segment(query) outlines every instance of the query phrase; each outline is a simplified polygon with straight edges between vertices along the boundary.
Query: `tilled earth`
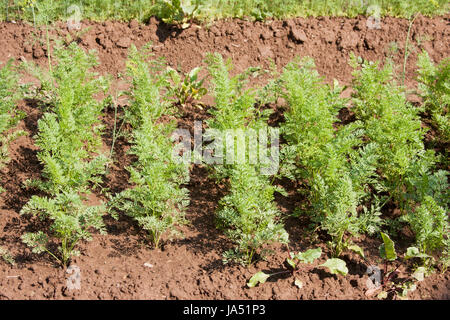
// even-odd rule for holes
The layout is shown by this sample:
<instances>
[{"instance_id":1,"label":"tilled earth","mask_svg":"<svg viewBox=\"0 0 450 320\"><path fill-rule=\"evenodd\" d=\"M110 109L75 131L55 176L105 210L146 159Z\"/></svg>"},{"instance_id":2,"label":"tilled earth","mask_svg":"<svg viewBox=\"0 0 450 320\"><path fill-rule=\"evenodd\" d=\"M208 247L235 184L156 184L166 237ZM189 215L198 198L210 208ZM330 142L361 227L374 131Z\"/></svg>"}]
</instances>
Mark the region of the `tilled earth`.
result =
<instances>
[{"instance_id":1,"label":"tilled earth","mask_svg":"<svg viewBox=\"0 0 450 320\"><path fill-rule=\"evenodd\" d=\"M283 262L287 255L287 248L279 246L272 247L276 254L248 268L237 265L222 265L222 252L234 247L215 227L214 213L219 199L226 193L226 187L209 179L206 167L192 166L189 188L191 200L187 215L190 224L183 228L185 238L165 243L160 251L147 246L143 234L132 220L124 217L117 221L105 216L108 235L94 235L93 241L80 244L81 256L74 258L71 264L80 268L81 288L72 290L67 286L67 279L73 275L54 265L49 255L34 255L19 239L23 233L49 227L37 219L20 216L19 211L35 191L22 188L24 180L40 177L41 166L36 156L37 149L32 138L37 132L37 121L42 114L34 100L20 101L19 107L28 114L19 126L30 135L17 139L11 146L11 161L0 175L2 186L7 190L0 196L0 245L7 248L17 262L13 267L0 260L0 299L369 299L365 296L368 264L381 264L378 257L379 240L363 237L354 241L366 251L367 261L354 254L343 255L350 270L346 277L330 275L321 268L305 266L297 276L303 283L303 288L297 288L292 277L279 275L269 279L265 285L250 289L246 287L246 282L256 271L274 272L286 269ZM201 26L194 25L183 31L165 25L152 18L147 24L112 22L99 23L84 21L82 32L68 34L63 23L59 23L51 31L52 38L73 39L86 49L94 49L98 52L100 65L95 70L102 74L109 73L116 79L124 70L128 47L133 43L139 46L152 41L155 57L163 56L170 65L186 71L203 64L206 52L218 52L232 59L235 68L233 73L241 72L251 66L268 67L271 58L280 68L297 56L312 56L320 72L329 83L335 78L346 85L350 83L352 70L348 63L350 52L369 60L393 59L398 65L402 66L409 21L403 19L385 18L381 20L380 29L368 29L365 17L353 19L324 17L260 23L238 20L221 21ZM416 54L424 48L436 62L450 55L449 16L432 18L418 17L411 30L412 51L406 66L406 82L409 87L415 87ZM0 22L0 62L12 58L19 60L32 60L44 67L47 62L44 32L34 30L30 24ZM328 239L323 233L313 238L307 231L308 219L288 218L285 223L291 239L291 250L305 250L319 245L325 253L315 265L323 263L328 252L325 244ZM115 147L115 162L111 167L104 186L117 193L127 186L128 173L123 168L132 161L126 154L129 144L120 138ZM449 273L437 272L418 285L417 289L408 296L413 299L449 299ZM295 191L297 186L281 181L289 192L289 197L277 197L278 206L286 214L291 213L302 199ZM208 118L207 109L187 106L178 122L180 127L191 128L194 121ZM406 228L396 240L400 253L413 243L413 235ZM113 117L113 110L107 110L104 119L107 128L104 139L105 146L110 148ZM91 201L106 200L99 191ZM275 117L283 117L275 105ZM205 99L205 105L211 104L211 99ZM117 79L115 86L122 87ZM412 102L418 98L411 96Z\"/></svg>"}]
</instances>

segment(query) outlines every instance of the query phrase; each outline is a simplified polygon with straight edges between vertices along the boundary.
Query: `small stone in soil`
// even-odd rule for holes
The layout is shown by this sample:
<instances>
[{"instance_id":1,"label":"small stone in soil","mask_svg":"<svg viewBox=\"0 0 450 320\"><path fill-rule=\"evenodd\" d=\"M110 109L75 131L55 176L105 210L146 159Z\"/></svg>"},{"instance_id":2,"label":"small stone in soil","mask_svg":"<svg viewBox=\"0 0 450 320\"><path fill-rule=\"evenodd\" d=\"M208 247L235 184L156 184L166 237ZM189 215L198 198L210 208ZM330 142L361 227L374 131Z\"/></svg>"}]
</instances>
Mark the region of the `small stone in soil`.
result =
<instances>
[{"instance_id":1,"label":"small stone in soil","mask_svg":"<svg viewBox=\"0 0 450 320\"><path fill-rule=\"evenodd\" d=\"M297 27L293 27L292 29L291 27L291 35L293 39L297 42L302 43L306 42L308 39L304 31L301 29Z\"/></svg>"}]
</instances>

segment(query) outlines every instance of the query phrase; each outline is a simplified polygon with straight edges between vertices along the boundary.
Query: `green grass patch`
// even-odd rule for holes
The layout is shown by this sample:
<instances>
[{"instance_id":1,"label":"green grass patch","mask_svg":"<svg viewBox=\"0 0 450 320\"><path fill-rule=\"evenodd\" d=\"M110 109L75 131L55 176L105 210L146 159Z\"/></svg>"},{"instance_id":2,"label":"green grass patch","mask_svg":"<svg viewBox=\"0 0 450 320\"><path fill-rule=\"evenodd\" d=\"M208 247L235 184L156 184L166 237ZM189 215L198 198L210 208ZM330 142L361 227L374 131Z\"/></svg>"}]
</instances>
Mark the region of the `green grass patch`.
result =
<instances>
[{"instance_id":1,"label":"green grass patch","mask_svg":"<svg viewBox=\"0 0 450 320\"><path fill-rule=\"evenodd\" d=\"M280 19L295 17L320 16L337 16L354 17L360 15L380 17L387 16L409 18L417 12L427 16L441 15L449 12L449 3L445 0L274 0L270 1L260 0L80 0L76 1L66 0L0 0L0 20L23 20L35 23L43 15L51 21L71 19L88 19L97 21L110 20L119 20L128 21L134 19L144 22L151 16L155 16L166 19L171 22L183 22L183 19L192 17L199 21L233 17L239 18L248 17L255 20Z\"/></svg>"}]
</instances>

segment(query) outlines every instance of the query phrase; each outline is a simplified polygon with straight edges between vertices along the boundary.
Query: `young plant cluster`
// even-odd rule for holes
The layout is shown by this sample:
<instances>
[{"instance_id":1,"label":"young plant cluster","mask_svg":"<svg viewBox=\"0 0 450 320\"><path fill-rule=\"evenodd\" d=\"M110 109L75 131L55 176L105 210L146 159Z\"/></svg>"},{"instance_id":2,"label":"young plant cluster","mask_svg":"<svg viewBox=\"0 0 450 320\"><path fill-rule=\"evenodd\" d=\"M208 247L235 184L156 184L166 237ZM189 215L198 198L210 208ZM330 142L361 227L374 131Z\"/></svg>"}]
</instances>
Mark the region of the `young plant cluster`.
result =
<instances>
[{"instance_id":1,"label":"young plant cluster","mask_svg":"<svg viewBox=\"0 0 450 320\"><path fill-rule=\"evenodd\" d=\"M172 157L173 143L170 136L175 128L173 123L168 124L160 122L161 118L169 114L169 105L164 101L162 92L168 81L166 73L158 73L158 64L154 60L150 65L147 61L148 50L139 51L133 46L130 51L129 58L127 65L128 74L131 79L131 88L128 94L130 99L130 106L125 115L125 120L132 126L132 146L129 152L138 159L128 169L130 173L129 183L133 185L115 196L112 200L111 209L123 212L137 221L142 228L148 232L151 242L158 248L161 239L165 234L178 235L177 226L184 223L185 208L189 203L188 190L181 186L189 181L189 170L188 165L182 162L178 162Z\"/></svg>"},{"instance_id":2,"label":"young plant cluster","mask_svg":"<svg viewBox=\"0 0 450 320\"><path fill-rule=\"evenodd\" d=\"M13 130L17 125L17 124L24 116L16 109L16 103L20 96L20 92L18 82L17 70L13 65L13 60L8 61L4 67L0 68L0 170L10 161L9 156L9 148L10 142L17 138L18 136L26 134L20 130Z\"/></svg>"},{"instance_id":3,"label":"young plant cluster","mask_svg":"<svg viewBox=\"0 0 450 320\"><path fill-rule=\"evenodd\" d=\"M199 79L198 76L201 70L200 66L193 69L188 73L184 75L184 79L181 78L180 74L181 72L174 69L170 67L167 67L167 74L170 78L171 82L166 86L168 90L168 95L174 97L174 102L179 104L183 106L201 98L207 93L207 89L203 87L204 79Z\"/></svg>"},{"instance_id":4,"label":"young plant cluster","mask_svg":"<svg viewBox=\"0 0 450 320\"><path fill-rule=\"evenodd\" d=\"M418 58L419 89L424 100L425 111L430 115L433 124L439 133L438 141L444 144L450 143L450 116L448 108L450 107L450 57L443 60L437 65L434 64L426 51L423 51ZM444 154L447 158L448 153Z\"/></svg>"},{"instance_id":5,"label":"young plant cluster","mask_svg":"<svg viewBox=\"0 0 450 320\"><path fill-rule=\"evenodd\" d=\"M280 173L290 179L303 181L302 192L306 194L309 202L303 211L309 212L314 222L319 223L322 229L327 231L332 238L331 246L334 255L339 256L344 249L353 245L343 240L346 234L356 234L364 227L374 232L379 228L379 220L370 209L367 214L372 215L364 226L359 222L357 209L369 195L367 184L374 175L377 157L373 143L360 148L362 144L363 131L361 122L355 122L345 126L336 125L338 110L345 106L345 100L338 97L342 89L337 85L332 89L321 80L311 59L292 62L286 66L281 76L282 94L288 104L284 114L286 119L281 128L287 144L282 151L283 161Z\"/></svg>"},{"instance_id":6,"label":"young plant cluster","mask_svg":"<svg viewBox=\"0 0 450 320\"><path fill-rule=\"evenodd\" d=\"M344 240L346 235L356 235L363 232L376 233L388 221L380 219L381 211L388 203L395 204L403 213L401 220L408 222L416 237L421 252L428 254L445 246L448 238L448 219L446 211L448 204L448 193L447 172L435 169L436 156L432 150L425 150L423 143L424 131L421 127L418 111L407 102L403 88L395 84L392 66L387 64L381 69L377 63L363 62L353 56L351 62L355 69L353 85L354 93L351 100L347 101L339 97L341 90L336 83L333 89L324 83L314 68L314 63L309 59L292 62L286 66L280 78L281 92L287 103L282 131L287 142L282 151L283 161L280 172L284 176L301 181L303 185L300 191L307 195L308 202L304 208L299 208L298 213L308 212L313 220L332 237L331 246L334 255L339 256L345 248L360 252L360 248L351 243L349 239ZM344 126L337 117L338 113L350 101L357 120Z\"/></svg>"},{"instance_id":7,"label":"young plant cluster","mask_svg":"<svg viewBox=\"0 0 450 320\"><path fill-rule=\"evenodd\" d=\"M270 129L267 122L271 111L262 107L263 102L279 97L285 100L284 122L279 125L283 138L279 176L297 181L305 200L294 214L308 214L314 225L329 234L331 257L317 267L326 267L330 273L345 275L348 271L345 262L339 258L345 250L352 250L364 257L364 251L352 242L352 237L362 233L380 234L384 244L381 254L385 262L397 260L393 243L384 231L402 222L406 223L416 236L416 247L409 247L404 259L419 259L430 269L439 253L444 266L448 266L450 246L448 216L449 191L447 171L435 169L440 157L424 146L425 131L419 117L420 110L407 102L404 88L396 83L392 65L367 62L353 56L350 63L354 67L351 99L341 98L343 88L335 81L333 86L327 85L319 75L311 58L297 59L286 65L280 75L263 89L247 87L247 79L256 69L251 68L241 74L230 77L231 63L218 54L208 54L206 58L215 104L211 109L205 136L209 137L223 163L211 165L212 176L227 185L229 191L220 201L216 212L217 224L234 244L235 248L224 253L224 261L236 260L247 265L267 254L268 245L277 242L288 245L288 235L283 226L281 213L274 200L275 191L285 195L284 190L273 185L273 177L263 174L265 162L250 162L251 133ZM100 118L107 99L100 101L95 98L107 92L109 82L91 71L97 62L94 53L86 53L74 43L65 48L55 47L52 66L47 71L25 64L41 81L41 91L47 99L45 112L38 122L38 133L34 140L39 148L38 158L43 167L41 180L27 181L27 186L40 190L21 210L21 214L32 214L49 223L49 227L37 232L24 234L21 239L36 253L46 252L65 266L76 253L79 240L90 239L93 229L104 232L103 214L108 211L116 218L123 213L134 219L147 233L155 247L160 247L162 238L180 235L179 226L186 223L185 212L189 202L188 190L183 186L189 182L189 165L175 158L172 137L176 124L171 120L173 106L192 102L207 93L202 80L198 80L199 68L195 68L182 79L177 71L156 60L149 60L150 50L131 47L126 65L130 88L126 93L130 103L124 110L123 122L129 127L130 153L134 161L127 169L130 175L127 189L111 196L108 208L100 201L91 197L93 188L100 184L110 158L101 152L103 127ZM419 80L425 108L441 135L439 139L447 143L448 107L448 60L435 66L424 52L419 58ZM0 72L0 129L2 137L1 164L7 162L7 144L18 133L10 133L20 118L15 108L17 81L12 64L8 63ZM311 264L322 256L321 248L295 253L290 251L285 263L294 276L304 264ZM411 289L390 285L396 270L384 274L383 293ZM357 119L348 123L340 120L339 111L349 107ZM265 281L272 275L259 272L248 282L249 288ZM219 140L213 133L232 134L231 153L228 136ZM240 132L244 133L244 150L237 147ZM389 219L394 207L399 209L400 219ZM418 269L416 276L421 278L429 269ZM261 156L262 141L258 142L256 153ZM5 259L10 259L4 248L0 254ZM228 151L221 155L219 149Z\"/></svg>"},{"instance_id":8,"label":"young plant cluster","mask_svg":"<svg viewBox=\"0 0 450 320\"><path fill-rule=\"evenodd\" d=\"M242 163L229 163L225 160L223 165L214 165L215 177L221 180L226 179L229 187L229 193L220 201L217 213L218 225L225 230L226 235L237 245L235 249L228 251L224 254L224 262L234 259L246 264L252 263L256 254L263 255L265 245L275 242L287 243L288 236L279 220L280 212L274 201L274 192L280 191L270 183L269 177L261 174L259 165L250 164L247 160ZM244 88L246 73L230 78L231 65L229 61L225 62L220 54L209 54L206 60L211 77L215 101L215 105L211 113L213 118L207 122L210 129L222 132L230 130L266 129L267 113L262 112L256 108L256 90ZM239 156L235 151L235 157Z\"/></svg>"},{"instance_id":9,"label":"young plant cluster","mask_svg":"<svg viewBox=\"0 0 450 320\"><path fill-rule=\"evenodd\" d=\"M447 210L449 199L447 177L448 173L435 167L437 158L432 150L426 150L423 143L425 131L418 116L418 111L407 102L404 89L396 84L392 66L388 62L382 69L378 63L364 62L359 58L352 56L351 63L354 68L353 94L350 100L339 98L342 91L335 80L334 89L326 85L315 69L314 62L309 58L295 60L286 66L278 80L274 81L280 88L277 92L286 100L285 121L280 126L286 142L282 149L282 160L280 175L302 183L299 192L306 196L307 202L297 209L297 214L308 213L312 221L331 236L330 248L334 257L321 264L332 273L345 275L348 271L343 260L338 258L344 250L353 250L365 260L363 249L351 242L351 237L363 233L376 234L385 225L392 224L393 220L381 219L381 211L387 209L387 204L394 204L402 213L400 221L407 222L415 235L417 247L408 248L404 260L417 259L423 262L411 276L401 283L392 282L398 267L388 272L388 263L397 259L394 244L387 234L381 232L383 243L379 252L385 262L382 283L365 294L370 296L381 291L379 298L392 294L400 298L405 298L407 293L415 288L414 280L421 281L436 263L433 253L441 253L440 259L445 269L448 265L449 229ZM311 263L321 255L320 248L297 253L290 252L286 261L291 270L268 274L259 271L250 280L247 286L252 287L279 273L292 272L295 277L300 262ZM432 80L421 80L429 84L427 101L441 101L435 104L441 106L445 96L445 76L429 65ZM338 110L350 105L357 120L345 125L339 119ZM297 278L294 285L302 286ZM420 79L426 79L422 70ZM426 59L425 53L421 59Z\"/></svg>"},{"instance_id":10,"label":"young plant cluster","mask_svg":"<svg viewBox=\"0 0 450 320\"><path fill-rule=\"evenodd\" d=\"M38 122L38 133L35 139L39 149L38 158L43 166L42 180L28 181L28 186L37 188L46 195L34 195L22 209L20 214L30 214L38 216L42 220L51 220L50 230L22 235L23 241L32 248L35 253L47 252L63 265L67 265L71 257L77 254L76 246L80 239L91 239L91 228L104 232L104 226L102 218L105 208L104 204L92 205L87 200L93 185L100 183L108 158L100 152L102 127L99 117L103 109L103 102L95 100L94 95L107 91L108 81L89 70L98 63L93 52L88 54L72 43L67 49L55 48L55 55L57 64L49 73L41 70L52 89L50 93L51 101L49 109ZM53 249L58 244L58 251Z\"/></svg>"}]
</instances>

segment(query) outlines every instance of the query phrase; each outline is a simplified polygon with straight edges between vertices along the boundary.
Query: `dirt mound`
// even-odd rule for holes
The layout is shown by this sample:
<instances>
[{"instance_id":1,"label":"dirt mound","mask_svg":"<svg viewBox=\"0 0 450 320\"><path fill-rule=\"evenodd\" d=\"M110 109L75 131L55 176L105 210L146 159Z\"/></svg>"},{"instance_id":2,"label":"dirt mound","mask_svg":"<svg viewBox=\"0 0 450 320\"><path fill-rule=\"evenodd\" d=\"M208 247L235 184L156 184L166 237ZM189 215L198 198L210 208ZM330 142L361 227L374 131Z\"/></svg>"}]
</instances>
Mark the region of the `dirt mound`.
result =
<instances>
[{"instance_id":1,"label":"dirt mound","mask_svg":"<svg viewBox=\"0 0 450 320\"><path fill-rule=\"evenodd\" d=\"M225 56L232 58L238 73L250 66L263 65L268 67L268 59L273 59L279 67L284 65L296 56L310 56L314 58L320 73L328 79L336 78L345 83L350 79L351 69L348 65L349 53L352 52L369 60L384 59L391 56L397 64L402 64L409 23L407 19L384 18L380 21L379 28L369 28L370 24L365 17L355 19L323 17L319 18L300 18L284 21L252 22L240 20L226 20L203 26L194 25L184 30L169 26L152 18L147 26L133 22L127 23L108 21L101 24L88 21L83 22L81 31L77 33L72 32L71 38L77 40L84 48L98 50L101 63L97 70L116 75L124 70L124 63L128 48L133 43L139 46L149 42L153 42L153 51L156 56L163 56L174 67L181 66L184 72L202 64L206 52L219 52ZM449 16L430 18L419 16L414 22L410 33L414 49L407 62L407 79L413 80L417 51L425 49L436 62L447 56L450 45ZM44 30L35 31L31 25L20 23L1 23L0 57L4 60L11 57L16 58L23 57L43 63L46 58L46 50ZM59 22L51 32L52 37L58 36L65 40L68 32L65 24Z\"/></svg>"}]
</instances>

